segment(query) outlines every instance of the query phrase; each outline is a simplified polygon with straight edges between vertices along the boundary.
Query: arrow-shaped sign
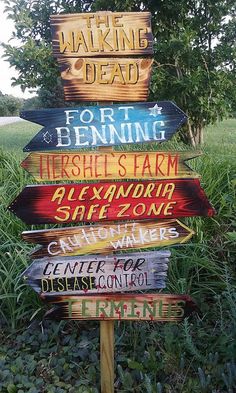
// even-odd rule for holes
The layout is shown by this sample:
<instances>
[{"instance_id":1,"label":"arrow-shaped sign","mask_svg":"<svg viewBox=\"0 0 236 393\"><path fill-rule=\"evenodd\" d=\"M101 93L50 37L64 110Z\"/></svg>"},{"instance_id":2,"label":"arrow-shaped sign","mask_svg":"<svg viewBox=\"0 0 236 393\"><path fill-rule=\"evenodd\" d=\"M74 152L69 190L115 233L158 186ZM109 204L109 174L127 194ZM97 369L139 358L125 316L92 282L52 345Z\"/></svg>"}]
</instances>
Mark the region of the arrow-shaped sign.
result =
<instances>
[{"instance_id":1,"label":"arrow-shaped sign","mask_svg":"<svg viewBox=\"0 0 236 393\"><path fill-rule=\"evenodd\" d=\"M29 143L23 150L27 152L30 151L55 151L77 149L100 146L108 146L128 144L148 142L163 142L169 139L187 120L187 116L173 103L169 101L163 101L159 102L138 103L130 104L121 104L101 106L88 106L69 108L48 109L33 111L25 111L21 113L21 118L43 125L44 127Z\"/></svg>"},{"instance_id":2,"label":"arrow-shaped sign","mask_svg":"<svg viewBox=\"0 0 236 393\"><path fill-rule=\"evenodd\" d=\"M20 165L34 176L37 181L72 180L106 180L110 179L114 180L147 178L153 179L200 177L184 162L202 154L198 152L190 152L140 151L126 152L91 152L71 153L63 152L51 153L43 152L31 153Z\"/></svg>"},{"instance_id":3,"label":"arrow-shaped sign","mask_svg":"<svg viewBox=\"0 0 236 393\"><path fill-rule=\"evenodd\" d=\"M48 302L56 305L53 309L46 313L45 317L52 319L89 320L142 320L170 322L176 322L180 321L185 317L197 310L197 306L189 296L185 295L161 294L108 294L106 295L84 296L57 296L45 297L41 295L42 298Z\"/></svg>"},{"instance_id":4,"label":"arrow-shaped sign","mask_svg":"<svg viewBox=\"0 0 236 393\"><path fill-rule=\"evenodd\" d=\"M165 283L167 274L170 251L152 251L154 252L135 253L104 256L93 255L81 257L69 257L65 258L61 257L47 258L36 260L24 271L23 275L27 282L37 293L41 293L48 296L58 295L78 295L102 293L110 293L128 291L165 288Z\"/></svg>"},{"instance_id":5,"label":"arrow-shaped sign","mask_svg":"<svg viewBox=\"0 0 236 393\"><path fill-rule=\"evenodd\" d=\"M8 208L26 223L31 224L49 223L84 222L130 219L175 218L193 216L212 216L215 212L211 205L210 205L198 179L171 179L173 180L153 181L143 181L137 182L133 181L119 182L90 183L26 186L23 190Z\"/></svg>"},{"instance_id":6,"label":"arrow-shaped sign","mask_svg":"<svg viewBox=\"0 0 236 393\"><path fill-rule=\"evenodd\" d=\"M69 256L96 253L105 253L122 250L149 248L150 247L161 247L178 243L183 243L189 240L193 236L194 232L178 220L169 219L154 221L141 221L113 224L91 225L45 230L26 231L22 233L22 237L25 241L43 245L31 253L31 258L51 257L60 256Z\"/></svg>"}]
</instances>

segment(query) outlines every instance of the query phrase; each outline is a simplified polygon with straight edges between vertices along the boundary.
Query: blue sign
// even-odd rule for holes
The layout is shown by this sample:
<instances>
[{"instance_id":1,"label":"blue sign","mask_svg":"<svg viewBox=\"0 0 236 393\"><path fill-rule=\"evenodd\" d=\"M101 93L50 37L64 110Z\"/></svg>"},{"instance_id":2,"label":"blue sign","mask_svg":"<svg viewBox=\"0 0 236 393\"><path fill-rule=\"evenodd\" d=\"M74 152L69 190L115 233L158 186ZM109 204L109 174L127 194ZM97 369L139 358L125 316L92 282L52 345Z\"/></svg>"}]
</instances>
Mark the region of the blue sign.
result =
<instances>
[{"instance_id":1,"label":"blue sign","mask_svg":"<svg viewBox=\"0 0 236 393\"><path fill-rule=\"evenodd\" d=\"M27 120L37 123L45 127L22 149L27 152L33 151L66 150L88 148L102 146L107 146L151 142L163 142L168 140L187 120L187 116L173 103L169 101L156 102L94 106L87 106L37 110L35 111L25 111L21 113L21 118Z\"/></svg>"}]
</instances>

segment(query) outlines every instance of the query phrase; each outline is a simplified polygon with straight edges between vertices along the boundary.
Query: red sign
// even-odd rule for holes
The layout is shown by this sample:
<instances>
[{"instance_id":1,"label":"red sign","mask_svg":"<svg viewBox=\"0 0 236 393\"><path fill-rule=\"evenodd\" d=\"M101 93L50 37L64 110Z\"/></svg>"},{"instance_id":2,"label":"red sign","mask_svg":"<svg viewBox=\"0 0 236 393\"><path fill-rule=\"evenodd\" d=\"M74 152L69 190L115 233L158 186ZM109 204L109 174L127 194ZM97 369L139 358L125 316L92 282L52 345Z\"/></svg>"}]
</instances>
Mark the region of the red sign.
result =
<instances>
[{"instance_id":1,"label":"red sign","mask_svg":"<svg viewBox=\"0 0 236 393\"><path fill-rule=\"evenodd\" d=\"M161 218L173 218L193 216L210 216L214 215L214 210L208 201L198 179L171 179L173 180L153 181L138 181L116 182L85 183L75 184L41 185L27 186L11 204L8 208L25 222L29 224L103 221L110 220L119 220Z\"/></svg>"}]
</instances>

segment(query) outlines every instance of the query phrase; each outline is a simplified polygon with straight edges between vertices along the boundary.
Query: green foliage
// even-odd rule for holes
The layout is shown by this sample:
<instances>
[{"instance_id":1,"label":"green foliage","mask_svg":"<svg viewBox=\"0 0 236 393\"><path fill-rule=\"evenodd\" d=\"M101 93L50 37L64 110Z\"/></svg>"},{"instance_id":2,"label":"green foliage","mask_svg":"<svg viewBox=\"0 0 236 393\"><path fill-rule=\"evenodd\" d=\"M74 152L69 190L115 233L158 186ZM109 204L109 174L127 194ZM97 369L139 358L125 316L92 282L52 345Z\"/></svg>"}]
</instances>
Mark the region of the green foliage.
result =
<instances>
[{"instance_id":1,"label":"green foliage","mask_svg":"<svg viewBox=\"0 0 236 393\"><path fill-rule=\"evenodd\" d=\"M198 1L180 0L155 1L151 0L113 0L108 2L104 0L76 1L69 0L51 1L4 0L6 7L6 11L15 24L14 36L20 44L16 47L11 44L4 45L6 59L19 71L19 78L13 82L24 88L40 87L39 91L43 99L41 103L45 106L64 106L59 72L56 61L52 56L49 15L59 13L68 13L104 10L119 11L150 11L152 15L152 24L154 36L155 61L151 86L150 100L167 99L175 101L189 116L189 122L181 136L184 141L195 145L203 142L203 129L206 125L214 123L236 110L235 71L235 0Z\"/></svg>"},{"instance_id":2,"label":"green foliage","mask_svg":"<svg viewBox=\"0 0 236 393\"><path fill-rule=\"evenodd\" d=\"M168 276L168 293L189 293L199 305L199 313L186 320L181 324L167 324L143 322L130 322L116 324L115 333L115 358L116 362L115 379L115 390L120 393L132 392L141 393L233 393L236 388L236 308L235 263L236 250L234 234L236 230L235 211L235 173L236 165L235 156L236 136L232 131L235 127L235 120L231 119L212 128L207 128L206 136L209 143L204 148L204 155L190 162L189 165L202 174L202 184L218 215L212 218L190 218L185 221L196 233L191 242L171 248L172 256ZM95 393L99 392L99 324L91 321L77 323L69 322L52 322L42 320L45 309L34 292L19 277L29 263L28 256L31 247L20 239L20 232L31 229L7 211L7 206L26 184L34 183L28 174L19 165L23 155L20 150L40 127L21 122L17 124L1 127L2 145L3 149L0 162L1 186L0 261L0 300L1 304L0 321L0 392L5 393L14 392ZM170 150L183 150L187 147L174 139L161 147ZM155 147L150 146L135 146L137 150Z\"/></svg>"},{"instance_id":3,"label":"green foliage","mask_svg":"<svg viewBox=\"0 0 236 393\"><path fill-rule=\"evenodd\" d=\"M0 116L18 116L21 109L23 105L23 100L19 98L17 98L11 95L3 94L0 91Z\"/></svg>"}]
</instances>

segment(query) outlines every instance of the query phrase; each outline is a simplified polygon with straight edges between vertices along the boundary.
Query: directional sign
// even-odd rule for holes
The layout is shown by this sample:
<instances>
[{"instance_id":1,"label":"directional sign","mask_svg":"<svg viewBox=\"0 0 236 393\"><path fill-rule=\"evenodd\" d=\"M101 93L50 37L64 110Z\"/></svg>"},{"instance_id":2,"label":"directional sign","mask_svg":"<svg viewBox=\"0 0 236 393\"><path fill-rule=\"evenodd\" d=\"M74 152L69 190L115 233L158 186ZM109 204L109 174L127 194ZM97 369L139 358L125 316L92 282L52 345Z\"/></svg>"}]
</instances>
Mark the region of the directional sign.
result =
<instances>
[{"instance_id":1,"label":"directional sign","mask_svg":"<svg viewBox=\"0 0 236 393\"><path fill-rule=\"evenodd\" d=\"M56 15L52 15L50 18L52 34L52 44L54 57L90 57L105 56L149 55L153 54L151 24L151 14L148 12L123 12L119 13L105 12L99 12L95 13L64 14Z\"/></svg>"},{"instance_id":2,"label":"directional sign","mask_svg":"<svg viewBox=\"0 0 236 393\"><path fill-rule=\"evenodd\" d=\"M173 103L169 101L156 102L94 106L68 108L48 109L32 111L25 111L21 113L21 118L37 123L41 125L45 126L29 143L23 150L26 151L50 151L78 149L90 147L119 145L149 142L163 142L169 139L187 120L187 116Z\"/></svg>"},{"instance_id":3,"label":"directional sign","mask_svg":"<svg viewBox=\"0 0 236 393\"><path fill-rule=\"evenodd\" d=\"M25 241L43 245L31 253L31 258L51 257L60 256L67 256L88 254L95 253L105 253L122 250L137 249L152 247L161 247L178 243L183 243L189 240L193 236L194 232L178 220L168 219L163 220L153 221L119 223L115 224L91 225L44 230L26 231L22 233L22 237Z\"/></svg>"},{"instance_id":4,"label":"directional sign","mask_svg":"<svg viewBox=\"0 0 236 393\"><path fill-rule=\"evenodd\" d=\"M52 16L51 20L53 43L53 53L57 58L61 72L64 89L65 100L72 101L78 100L83 101L125 101L146 101L147 98L153 60L149 58L139 58L126 56L148 55L153 54L151 26L151 13L106 13L93 13Z\"/></svg>"},{"instance_id":5,"label":"directional sign","mask_svg":"<svg viewBox=\"0 0 236 393\"><path fill-rule=\"evenodd\" d=\"M144 58L119 58L85 59L68 58L62 59L58 58L59 66L64 89L64 97L66 101L128 101L145 101L147 100L153 60Z\"/></svg>"},{"instance_id":6,"label":"directional sign","mask_svg":"<svg viewBox=\"0 0 236 393\"><path fill-rule=\"evenodd\" d=\"M107 295L83 296L55 296L47 297L41 295L42 299L57 305L46 314L46 318L54 319L89 320L141 320L171 322L176 322L180 321L198 308L189 296L185 295L155 294L109 294Z\"/></svg>"},{"instance_id":7,"label":"directional sign","mask_svg":"<svg viewBox=\"0 0 236 393\"><path fill-rule=\"evenodd\" d=\"M26 269L23 275L27 282L36 292L51 296L58 294L61 295L78 295L102 293L108 293L128 291L165 288L165 283L167 274L170 251L155 251L153 252L124 254L105 256L92 255L81 257L70 257L66 258L60 257L38 259L33 261L33 264Z\"/></svg>"},{"instance_id":8,"label":"directional sign","mask_svg":"<svg viewBox=\"0 0 236 393\"><path fill-rule=\"evenodd\" d=\"M150 179L185 178L190 177L199 177L199 175L190 169L185 163L185 161L200 155L202 153L153 151L148 152L143 151L129 152L95 152L69 153L65 152L49 153L43 152L31 153L20 165L34 176L37 181L70 180L78 180L135 179L147 178Z\"/></svg>"},{"instance_id":9,"label":"directional sign","mask_svg":"<svg viewBox=\"0 0 236 393\"><path fill-rule=\"evenodd\" d=\"M27 186L23 190L8 208L26 223L31 224L50 223L103 221L108 220L166 218L173 218L193 216L210 216L214 215L214 210L209 203L198 179L171 179L173 180L153 181L143 181L137 182L133 181L119 182L89 183Z\"/></svg>"}]
</instances>

